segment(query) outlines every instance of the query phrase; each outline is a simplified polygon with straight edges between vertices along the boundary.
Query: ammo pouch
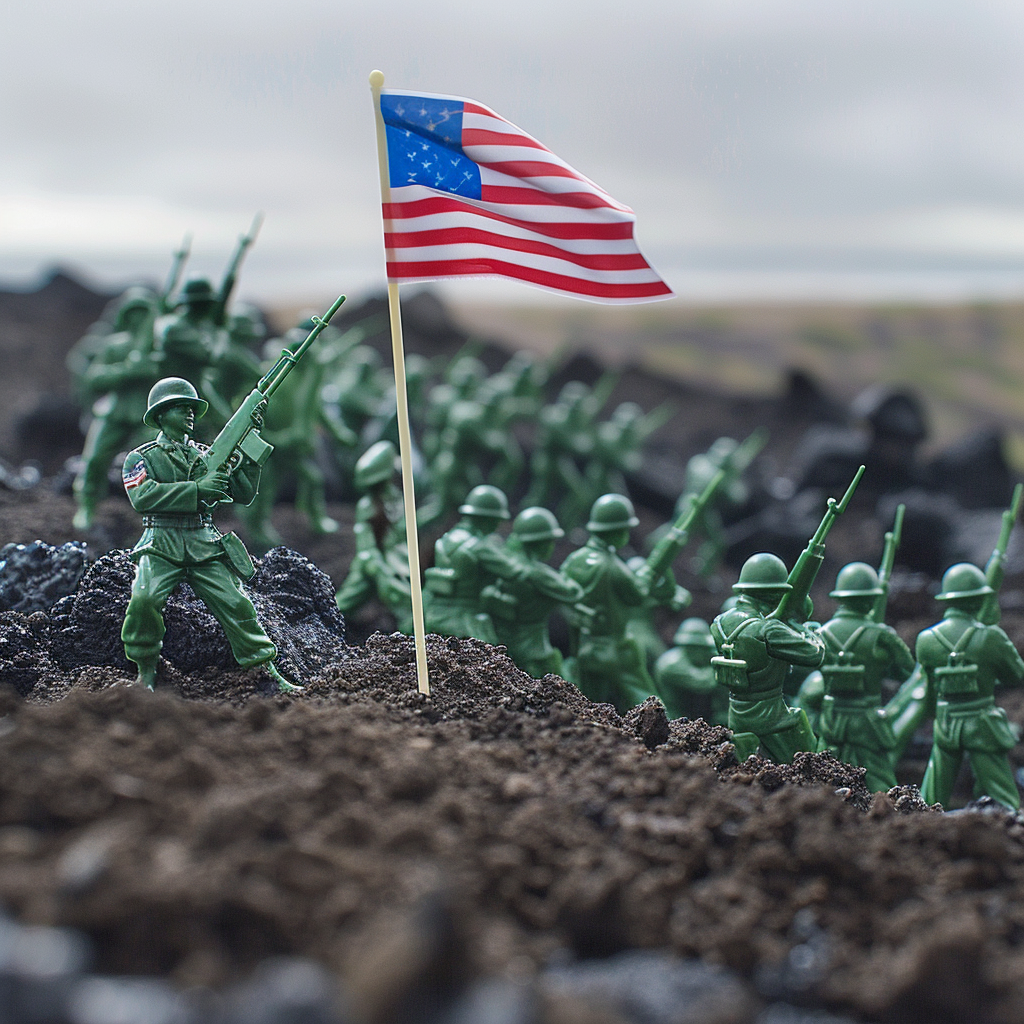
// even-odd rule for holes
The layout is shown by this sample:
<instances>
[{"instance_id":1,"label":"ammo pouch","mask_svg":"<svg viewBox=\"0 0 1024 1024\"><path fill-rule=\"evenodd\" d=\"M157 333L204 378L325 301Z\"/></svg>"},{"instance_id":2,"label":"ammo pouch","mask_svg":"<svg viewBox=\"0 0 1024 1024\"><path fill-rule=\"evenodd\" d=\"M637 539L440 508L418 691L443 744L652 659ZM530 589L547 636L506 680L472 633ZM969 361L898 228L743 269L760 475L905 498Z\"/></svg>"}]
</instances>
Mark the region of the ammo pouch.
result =
<instances>
[{"instance_id":1,"label":"ammo pouch","mask_svg":"<svg viewBox=\"0 0 1024 1024\"><path fill-rule=\"evenodd\" d=\"M255 577L256 571L251 559L242 541L233 531L220 536L219 542L231 568L245 583Z\"/></svg>"},{"instance_id":2,"label":"ammo pouch","mask_svg":"<svg viewBox=\"0 0 1024 1024\"><path fill-rule=\"evenodd\" d=\"M936 629L933 633L950 652L945 666L939 666L933 670L938 697L971 695L978 693L977 664L967 662L965 650L976 629L976 626L969 626L954 646Z\"/></svg>"},{"instance_id":3,"label":"ammo pouch","mask_svg":"<svg viewBox=\"0 0 1024 1024\"><path fill-rule=\"evenodd\" d=\"M428 591L439 596L450 597L455 594L455 569L433 566L426 569L424 573L425 586Z\"/></svg>"},{"instance_id":4,"label":"ammo pouch","mask_svg":"<svg viewBox=\"0 0 1024 1024\"><path fill-rule=\"evenodd\" d=\"M855 663L851 649L867 627L862 625L855 630L848 639L845 645L834 654L835 662L823 664L820 669L825 685L825 692L832 695L856 695L864 693L866 672L863 664ZM832 647L840 647L826 627L820 631L831 653Z\"/></svg>"},{"instance_id":5,"label":"ammo pouch","mask_svg":"<svg viewBox=\"0 0 1024 1024\"><path fill-rule=\"evenodd\" d=\"M498 584L490 584L481 590L481 599L483 610L495 618L511 622L516 620L518 608L518 602L510 595L504 592Z\"/></svg>"},{"instance_id":6,"label":"ammo pouch","mask_svg":"<svg viewBox=\"0 0 1024 1024\"><path fill-rule=\"evenodd\" d=\"M722 654L711 658L716 685L727 687L730 693L748 691L750 687L747 662L743 659L733 657L736 637L756 620L752 618L746 618L729 635L723 635Z\"/></svg>"}]
</instances>

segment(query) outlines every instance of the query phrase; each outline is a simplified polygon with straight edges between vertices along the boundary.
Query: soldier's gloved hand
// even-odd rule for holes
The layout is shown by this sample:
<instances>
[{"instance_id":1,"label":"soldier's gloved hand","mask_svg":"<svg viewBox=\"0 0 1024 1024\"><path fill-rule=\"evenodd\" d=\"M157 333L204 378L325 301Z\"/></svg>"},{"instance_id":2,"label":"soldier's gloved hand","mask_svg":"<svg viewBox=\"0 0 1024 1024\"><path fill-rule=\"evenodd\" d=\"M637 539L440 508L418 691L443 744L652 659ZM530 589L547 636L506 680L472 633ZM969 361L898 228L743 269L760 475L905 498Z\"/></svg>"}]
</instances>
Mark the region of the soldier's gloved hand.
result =
<instances>
[{"instance_id":1,"label":"soldier's gloved hand","mask_svg":"<svg viewBox=\"0 0 1024 1024\"><path fill-rule=\"evenodd\" d=\"M213 473L208 474L197 481L198 499L208 504L228 499L228 475L223 469Z\"/></svg>"},{"instance_id":2,"label":"soldier's gloved hand","mask_svg":"<svg viewBox=\"0 0 1024 1024\"><path fill-rule=\"evenodd\" d=\"M251 420L255 428L258 429L262 428L264 422L263 413L266 408L266 403L265 401L258 404L253 410L251 414Z\"/></svg>"}]
</instances>

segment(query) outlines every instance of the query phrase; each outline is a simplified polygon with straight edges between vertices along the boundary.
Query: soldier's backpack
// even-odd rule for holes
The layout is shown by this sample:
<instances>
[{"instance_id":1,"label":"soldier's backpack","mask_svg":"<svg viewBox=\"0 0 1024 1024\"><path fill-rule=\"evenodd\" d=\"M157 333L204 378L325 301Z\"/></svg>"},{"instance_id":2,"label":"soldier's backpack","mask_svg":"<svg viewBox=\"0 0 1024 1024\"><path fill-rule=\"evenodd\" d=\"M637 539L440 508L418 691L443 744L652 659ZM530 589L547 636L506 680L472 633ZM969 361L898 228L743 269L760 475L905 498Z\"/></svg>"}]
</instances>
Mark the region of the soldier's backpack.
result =
<instances>
[{"instance_id":1,"label":"soldier's backpack","mask_svg":"<svg viewBox=\"0 0 1024 1024\"><path fill-rule=\"evenodd\" d=\"M741 621L727 636L716 621L711 629L721 635L721 654L712 658L711 663L717 684L728 688L730 692L743 692L749 690L748 664L744 659L733 657L735 650L735 640L744 630L758 620L754 617L748 617Z\"/></svg>"},{"instance_id":2,"label":"soldier's backpack","mask_svg":"<svg viewBox=\"0 0 1024 1024\"><path fill-rule=\"evenodd\" d=\"M949 652L946 665L935 668L933 672L938 697L959 696L978 693L977 664L966 662L966 649L977 627L973 625L967 628L954 646L937 628L931 632Z\"/></svg>"},{"instance_id":3,"label":"soldier's backpack","mask_svg":"<svg viewBox=\"0 0 1024 1024\"><path fill-rule=\"evenodd\" d=\"M865 665L855 662L852 650L867 628L867 624L862 624L853 632L844 644L839 643L826 625L819 632L833 660L822 665L820 670L825 684L825 693L833 695L855 695L864 693L866 672Z\"/></svg>"}]
</instances>

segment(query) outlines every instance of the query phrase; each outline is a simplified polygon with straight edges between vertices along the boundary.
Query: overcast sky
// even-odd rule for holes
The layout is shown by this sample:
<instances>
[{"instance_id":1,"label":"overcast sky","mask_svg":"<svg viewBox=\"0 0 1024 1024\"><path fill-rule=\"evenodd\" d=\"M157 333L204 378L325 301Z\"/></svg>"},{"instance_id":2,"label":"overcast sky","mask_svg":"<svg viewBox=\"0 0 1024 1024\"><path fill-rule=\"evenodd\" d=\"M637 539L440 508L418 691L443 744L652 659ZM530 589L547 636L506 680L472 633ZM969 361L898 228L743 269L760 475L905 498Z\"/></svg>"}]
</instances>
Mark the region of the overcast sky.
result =
<instances>
[{"instance_id":1,"label":"overcast sky","mask_svg":"<svg viewBox=\"0 0 1024 1024\"><path fill-rule=\"evenodd\" d=\"M177 0L172 4L130 0L37 0L0 10L0 280L25 281L54 260L68 263L109 284L139 274L161 278L184 232L194 233L193 271L217 273L256 210L267 214L263 232L243 272L241 294L262 299L306 298L384 285L374 131L367 76L376 67L386 73L386 87L462 95L484 102L525 129L637 212L640 246L681 296L700 299L727 281L756 290L770 280L900 281L907 286L1024 293L1024 5L1017 0L655 0L577 5L566 0L353 4L322 0ZM461 282L456 295L470 299L494 294L479 282ZM506 294L522 295L525 286L508 283Z\"/></svg>"}]
</instances>

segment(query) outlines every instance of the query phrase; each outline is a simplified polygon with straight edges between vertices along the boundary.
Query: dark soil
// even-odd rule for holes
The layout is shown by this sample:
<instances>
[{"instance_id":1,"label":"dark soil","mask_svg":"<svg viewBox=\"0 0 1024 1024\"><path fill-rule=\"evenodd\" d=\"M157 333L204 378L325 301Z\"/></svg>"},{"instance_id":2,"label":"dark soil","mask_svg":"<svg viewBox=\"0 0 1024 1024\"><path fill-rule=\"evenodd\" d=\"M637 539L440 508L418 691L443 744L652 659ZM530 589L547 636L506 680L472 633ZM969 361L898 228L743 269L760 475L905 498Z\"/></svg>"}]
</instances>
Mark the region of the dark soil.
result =
<instances>
[{"instance_id":1,"label":"dark soil","mask_svg":"<svg viewBox=\"0 0 1024 1024\"><path fill-rule=\"evenodd\" d=\"M74 595L47 612L0 612L0 634L24 654L0 652L0 775L0 903L25 923L73 926L92 938L102 974L163 974L182 986L220 985L244 975L267 956L293 954L313 957L341 976L353 1005L370 1021L426 1019L423 1010L481 978L525 983L574 963L623 964L619 954L641 949L721 965L734 973L732 994L701 1014L656 1017L611 1006L546 1009L535 1021L767 1021L763 1007L778 1002L831 1011L859 1021L1024 1022L1024 819L990 807L945 814L923 806L913 785L872 797L859 770L824 755L801 755L788 767L753 758L738 766L726 731L699 721L668 722L653 699L623 718L555 676L532 681L498 649L474 641L428 638L431 696L417 693L412 640L371 631L389 624L379 608L343 626L290 591L283 566L298 566L327 595L348 569L350 507L336 505L341 534L315 539L290 509L279 507L274 523L301 556L271 552L253 589L275 607L292 608L279 627L311 630L287 668L307 687L298 696L272 696L261 672L231 669L215 635L190 634L197 612L184 591L175 598L161 688L154 694L132 687L111 623ZM51 476L39 489L0 492L0 541L72 541L70 497L53 489ZM135 542L139 523L125 501L113 496L102 509L100 546L114 549L82 581L117 605L131 576L121 548ZM933 580L904 574L893 592L891 615L907 640L936 617ZM853 509L830 539L830 558L840 564L881 540L872 509ZM703 396L690 451L720 433L743 434L756 404L723 405L712 422L713 396ZM1024 637L1019 574L1008 580L1005 628L1020 645ZM696 613L710 615L723 597L723 590L697 590ZM1024 700L1006 698L1013 720L1024 723Z\"/></svg>"}]
</instances>

